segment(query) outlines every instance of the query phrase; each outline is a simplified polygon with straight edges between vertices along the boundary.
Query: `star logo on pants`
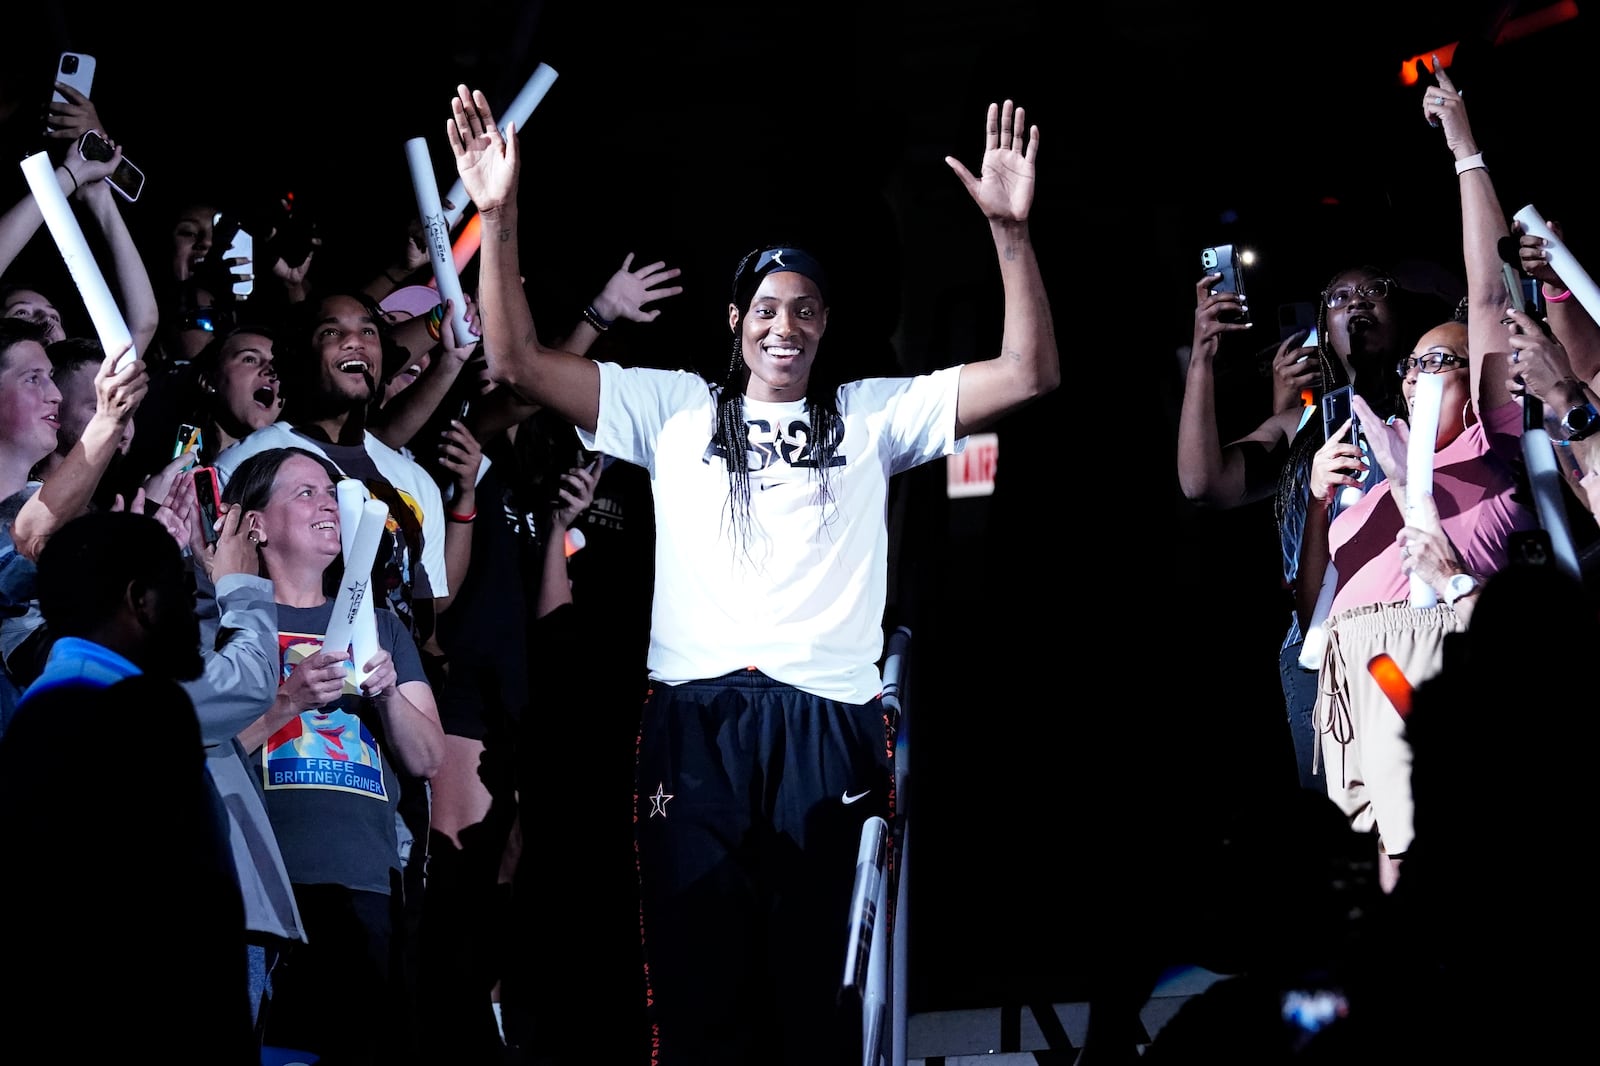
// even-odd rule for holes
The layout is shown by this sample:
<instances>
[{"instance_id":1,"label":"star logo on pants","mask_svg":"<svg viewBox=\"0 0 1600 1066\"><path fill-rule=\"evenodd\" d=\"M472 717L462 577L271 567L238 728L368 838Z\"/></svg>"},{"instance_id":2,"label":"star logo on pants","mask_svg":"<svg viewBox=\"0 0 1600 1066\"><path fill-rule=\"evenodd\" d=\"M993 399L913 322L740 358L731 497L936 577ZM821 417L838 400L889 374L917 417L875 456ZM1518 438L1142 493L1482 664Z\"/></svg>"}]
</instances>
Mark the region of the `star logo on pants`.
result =
<instances>
[{"instance_id":1,"label":"star logo on pants","mask_svg":"<svg viewBox=\"0 0 1600 1066\"><path fill-rule=\"evenodd\" d=\"M649 797L651 804L651 811L648 817L654 817L658 815L664 818L668 816L665 808L667 802L674 798L673 794L664 794L664 783L658 783L658 787L655 793Z\"/></svg>"}]
</instances>

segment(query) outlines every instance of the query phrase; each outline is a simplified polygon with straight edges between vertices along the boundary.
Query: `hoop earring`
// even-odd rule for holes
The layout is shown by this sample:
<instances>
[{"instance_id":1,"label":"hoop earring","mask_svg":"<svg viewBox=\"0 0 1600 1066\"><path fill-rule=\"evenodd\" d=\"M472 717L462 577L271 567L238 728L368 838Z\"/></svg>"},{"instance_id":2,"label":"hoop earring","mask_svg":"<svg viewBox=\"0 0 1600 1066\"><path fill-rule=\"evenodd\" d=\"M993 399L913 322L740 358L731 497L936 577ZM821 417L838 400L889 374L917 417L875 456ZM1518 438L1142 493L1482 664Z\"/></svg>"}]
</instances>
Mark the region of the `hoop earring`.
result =
<instances>
[{"instance_id":1,"label":"hoop earring","mask_svg":"<svg viewBox=\"0 0 1600 1066\"><path fill-rule=\"evenodd\" d=\"M1462 419L1464 427L1469 427L1477 423L1478 419L1472 409L1472 402L1470 398L1463 405Z\"/></svg>"}]
</instances>

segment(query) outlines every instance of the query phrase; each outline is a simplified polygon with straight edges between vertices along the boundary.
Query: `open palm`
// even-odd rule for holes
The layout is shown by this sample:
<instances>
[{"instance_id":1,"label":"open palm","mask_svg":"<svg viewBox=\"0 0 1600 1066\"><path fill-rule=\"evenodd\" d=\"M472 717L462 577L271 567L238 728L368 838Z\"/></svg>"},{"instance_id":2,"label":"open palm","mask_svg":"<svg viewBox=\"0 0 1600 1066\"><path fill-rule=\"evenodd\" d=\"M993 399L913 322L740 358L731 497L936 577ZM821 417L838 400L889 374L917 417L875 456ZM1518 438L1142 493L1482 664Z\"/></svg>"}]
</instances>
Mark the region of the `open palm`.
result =
<instances>
[{"instance_id":1,"label":"open palm","mask_svg":"<svg viewBox=\"0 0 1600 1066\"><path fill-rule=\"evenodd\" d=\"M1034 193L1036 155L1039 142L1039 130L1027 127L1025 111L1008 100L1002 105L991 104L988 111L986 145L980 169L981 177L976 178L956 159L947 156L946 161L957 174L974 200L991 220L1020 222L1027 219Z\"/></svg>"}]
</instances>

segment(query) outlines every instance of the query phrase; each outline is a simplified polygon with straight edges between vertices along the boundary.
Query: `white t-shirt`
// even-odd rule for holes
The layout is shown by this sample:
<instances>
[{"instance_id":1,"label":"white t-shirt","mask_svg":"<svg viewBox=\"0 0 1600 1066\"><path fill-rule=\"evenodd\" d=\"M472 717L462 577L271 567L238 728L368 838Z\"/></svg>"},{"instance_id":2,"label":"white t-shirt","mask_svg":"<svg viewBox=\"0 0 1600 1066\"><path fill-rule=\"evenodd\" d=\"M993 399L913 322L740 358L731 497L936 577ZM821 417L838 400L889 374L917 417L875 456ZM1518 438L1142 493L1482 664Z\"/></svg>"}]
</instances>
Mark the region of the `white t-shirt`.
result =
<instances>
[{"instance_id":1,"label":"white t-shirt","mask_svg":"<svg viewBox=\"0 0 1600 1066\"><path fill-rule=\"evenodd\" d=\"M371 433L366 432L362 450L375 469L397 489L420 518L422 537L419 566L422 574L413 580L419 594L437 598L449 595L444 553L445 527L442 496L438 485L414 459L388 446ZM332 448L298 432L288 423L280 421L256 430L218 455L214 463L220 490L243 461L256 453L278 447L299 447L329 459L349 476L360 476L360 472L345 469L338 453L352 449Z\"/></svg>"},{"instance_id":2,"label":"white t-shirt","mask_svg":"<svg viewBox=\"0 0 1600 1066\"><path fill-rule=\"evenodd\" d=\"M751 482L749 537L741 543L730 514L728 470L715 440L716 391L695 373L601 364L600 407L596 434L579 433L584 446L646 468L650 472L656 515L655 585L648 664L651 677L668 685L710 678L749 666L813 695L859 704L878 696L888 564L887 500L889 477L964 448L954 435L960 366L916 377L866 379L842 386L838 402L845 429L828 475L829 503L822 504L805 402L765 403L744 400Z\"/></svg>"}]
</instances>

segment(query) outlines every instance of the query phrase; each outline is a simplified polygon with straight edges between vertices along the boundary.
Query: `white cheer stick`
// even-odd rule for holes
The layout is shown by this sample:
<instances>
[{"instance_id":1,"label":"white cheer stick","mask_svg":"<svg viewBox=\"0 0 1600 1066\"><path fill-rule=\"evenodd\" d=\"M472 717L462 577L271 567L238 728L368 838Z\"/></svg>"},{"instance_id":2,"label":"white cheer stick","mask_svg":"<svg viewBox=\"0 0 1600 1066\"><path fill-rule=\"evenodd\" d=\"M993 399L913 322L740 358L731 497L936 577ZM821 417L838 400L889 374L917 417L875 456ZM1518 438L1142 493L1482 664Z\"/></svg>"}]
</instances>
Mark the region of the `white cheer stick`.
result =
<instances>
[{"instance_id":1,"label":"white cheer stick","mask_svg":"<svg viewBox=\"0 0 1600 1066\"><path fill-rule=\"evenodd\" d=\"M427 237L435 281L442 298L452 301L457 344L472 336L466 313L466 306L449 238L449 227L444 215L425 138L411 138L406 143L406 151L416 196L419 215Z\"/></svg>"},{"instance_id":2,"label":"white cheer stick","mask_svg":"<svg viewBox=\"0 0 1600 1066\"><path fill-rule=\"evenodd\" d=\"M340 480L336 486L341 522L341 547L343 556L347 563L351 555L354 539L367 503L372 497L363 482L359 478L345 477Z\"/></svg>"},{"instance_id":3,"label":"white cheer stick","mask_svg":"<svg viewBox=\"0 0 1600 1066\"><path fill-rule=\"evenodd\" d=\"M88 245L77 220L58 184L51 161L46 152L38 152L23 159L21 165L35 200L85 304L103 349L109 354L126 350L117 360L113 369L119 373L138 356L132 347L132 336Z\"/></svg>"},{"instance_id":4,"label":"white cheer stick","mask_svg":"<svg viewBox=\"0 0 1600 1066\"><path fill-rule=\"evenodd\" d=\"M1443 395L1442 375L1419 373L1412 401L1406 462L1407 476L1405 508L1408 515L1433 493L1434 454ZM1431 607L1437 603L1436 593L1425 580L1414 572L1410 576L1410 602L1413 607Z\"/></svg>"},{"instance_id":5,"label":"white cheer stick","mask_svg":"<svg viewBox=\"0 0 1600 1066\"><path fill-rule=\"evenodd\" d=\"M1541 526L1548 536L1555 561L1567 576L1581 584L1583 580L1581 568L1567 519L1562 475L1556 459L1555 450L1545 428L1524 428L1522 438L1523 455Z\"/></svg>"},{"instance_id":6,"label":"white cheer stick","mask_svg":"<svg viewBox=\"0 0 1600 1066\"><path fill-rule=\"evenodd\" d=\"M502 131L510 123L514 123L518 132L522 129L557 77L557 72L547 64L541 62L512 102L500 116L499 124ZM452 231L459 223L469 202L464 183L459 177L446 196L450 206L446 209L448 225Z\"/></svg>"},{"instance_id":7,"label":"white cheer stick","mask_svg":"<svg viewBox=\"0 0 1600 1066\"><path fill-rule=\"evenodd\" d=\"M322 647L333 653L350 651L353 672L359 684L369 676L364 666L376 653L376 640L369 641L362 618L364 614L370 618L373 609L369 597L373 565L388 517L388 508L380 500L369 500L364 506L350 552L345 561L344 573ZM371 634L375 638L375 619Z\"/></svg>"},{"instance_id":8,"label":"white cheer stick","mask_svg":"<svg viewBox=\"0 0 1600 1066\"><path fill-rule=\"evenodd\" d=\"M1578 299L1593 320L1600 321L1600 290L1562 241L1548 226L1531 203L1516 213L1514 219L1522 224L1528 233L1543 238L1547 243L1546 253L1551 266L1562 282Z\"/></svg>"},{"instance_id":9,"label":"white cheer stick","mask_svg":"<svg viewBox=\"0 0 1600 1066\"><path fill-rule=\"evenodd\" d=\"M355 540L369 506L376 503L381 507L381 502L375 501L366 487L359 479L346 477L336 487L340 507L342 555L348 572L355 549ZM352 656L358 678L363 681L366 675L363 668L379 648L374 610L371 599L364 598L355 620ZM372 563L370 559L363 572L370 574Z\"/></svg>"}]
</instances>

